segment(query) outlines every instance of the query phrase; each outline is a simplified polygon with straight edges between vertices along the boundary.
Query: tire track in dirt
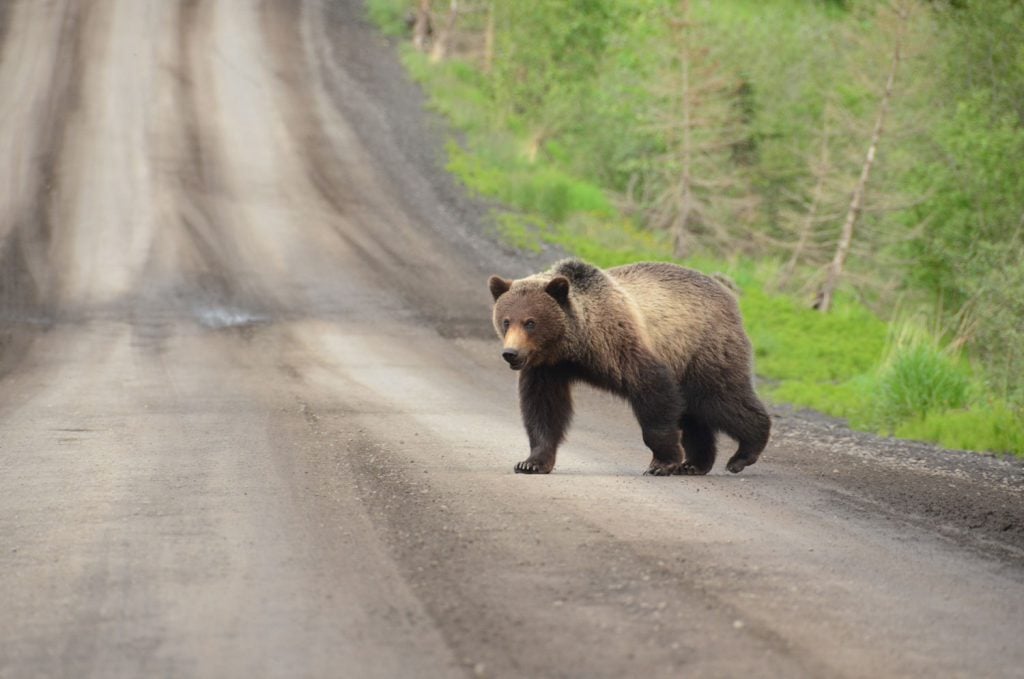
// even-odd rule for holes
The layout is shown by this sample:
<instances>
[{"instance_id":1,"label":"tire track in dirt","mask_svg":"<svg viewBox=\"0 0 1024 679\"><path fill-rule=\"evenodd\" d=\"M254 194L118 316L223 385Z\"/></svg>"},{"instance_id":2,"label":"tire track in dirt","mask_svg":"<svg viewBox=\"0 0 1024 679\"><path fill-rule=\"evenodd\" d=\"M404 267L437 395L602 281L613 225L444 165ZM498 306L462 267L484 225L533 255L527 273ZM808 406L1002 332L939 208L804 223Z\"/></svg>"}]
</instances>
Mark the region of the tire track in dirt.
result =
<instances>
[{"instance_id":1,"label":"tire track in dirt","mask_svg":"<svg viewBox=\"0 0 1024 679\"><path fill-rule=\"evenodd\" d=\"M145 272L146 261L160 227L157 207L160 184L157 170L156 129L164 118L165 82L159 57L166 44L164 35L153 36L156 28L170 23L169 4L121 4L115 0L94 0L79 25L82 41L78 60L84 65L78 77L82 94L73 117L69 121L57 177L60 193L53 215L54 233L50 259L60 273L55 295L62 311L83 317L124 316Z\"/></svg>"},{"instance_id":2,"label":"tire track in dirt","mask_svg":"<svg viewBox=\"0 0 1024 679\"><path fill-rule=\"evenodd\" d=\"M173 223L164 246L177 252L177 259L169 266L177 279L173 284L193 307L185 312L195 314L197 306L207 309L222 309L225 314L237 313L259 319L277 312L257 290L251 279L236 260L235 254L244 250L236 233L224 227L231 219L224 209L223 193L227 185L223 175L225 165L218 146L216 131L208 121L216 117L215 102L208 97L203 97L198 90L212 87L208 56L212 41L213 6L198 0L188 0L179 7L174 89L177 112L176 129L167 132L173 146L182 151L179 165L173 173L169 220Z\"/></svg>"},{"instance_id":3,"label":"tire track in dirt","mask_svg":"<svg viewBox=\"0 0 1024 679\"><path fill-rule=\"evenodd\" d=\"M61 275L56 303L62 314L3 382L0 517L2 583L0 593L0 676L331 676L341 669L366 677L456 675L446 647L392 562L345 475L311 488L309 474L334 445L312 436L291 392L309 395L280 369L280 356L294 349L287 332L278 331L286 315L332 311L323 301L339 294L332 268L344 261L327 230L303 227L325 211L309 194L272 113L257 106L271 91L253 3L227 0L176 6L159 0L97 0L80 26L82 107L69 119L73 140L63 140L55 174L60 193L54 225L60 244L44 253ZM241 332L216 332L253 312L225 307L252 303L283 311L270 323ZM35 14L17 20L23 30L49 25ZM141 91L122 69L148 75ZM128 235L120 251L106 237ZM120 56L137 47L138 65ZM358 312L363 299L340 307ZM304 366L318 357L298 356Z\"/></svg>"},{"instance_id":4,"label":"tire track in dirt","mask_svg":"<svg viewBox=\"0 0 1024 679\"><path fill-rule=\"evenodd\" d=\"M342 4L306 3L273 3L266 5L264 25L281 80L281 106L293 124L288 125L309 183L334 214L329 227L352 254L351 263L363 280L374 281L374 286L401 294L406 309L415 309L419 320L432 325L445 336L488 336L489 299L483 282L490 272L522 268L522 262L511 263L493 250L481 251L479 234L457 236L459 216L437 212L438 205L449 203L439 187L428 184L403 154L414 152L418 144L406 144L428 131L395 127L391 110L380 105L351 74L360 68L339 68L331 51L335 44L345 43L348 52L360 52L359 42L367 38L355 26L336 23L327 14L351 10ZM442 176L441 155L437 155L437 174Z\"/></svg>"},{"instance_id":5,"label":"tire track in dirt","mask_svg":"<svg viewBox=\"0 0 1024 679\"><path fill-rule=\"evenodd\" d=\"M69 123L81 96L79 83L83 66L80 26L86 11L77 3L65 3L46 9L30 3L5 3L0 17L4 30L0 35L0 91L8 93L0 107L0 226L0 375L5 374L24 352L37 329L50 324L56 311L54 291L59 270L50 266L49 255L53 233L53 211L62 187L58 183L58 169ZM15 13L27 14L44 12L44 20L19 19L34 30L19 35L5 30ZM49 53L48 44L57 44L57 49ZM33 68L27 71L23 65L30 64Z\"/></svg>"}]
</instances>

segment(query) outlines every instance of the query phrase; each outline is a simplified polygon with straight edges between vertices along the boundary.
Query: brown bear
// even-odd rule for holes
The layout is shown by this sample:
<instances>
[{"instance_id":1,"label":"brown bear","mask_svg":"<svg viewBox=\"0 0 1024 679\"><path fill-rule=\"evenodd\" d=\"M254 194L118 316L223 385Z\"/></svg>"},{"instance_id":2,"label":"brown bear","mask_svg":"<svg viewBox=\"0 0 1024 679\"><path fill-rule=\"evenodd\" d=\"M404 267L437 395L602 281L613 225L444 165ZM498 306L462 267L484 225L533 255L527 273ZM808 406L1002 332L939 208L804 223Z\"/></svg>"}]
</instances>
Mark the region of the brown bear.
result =
<instances>
[{"instance_id":1,"label":"brown bear","mask_svg":"<svg viewBox=\"0 0 1024 679\"><path fill-rule=\"evenodd\" d=\"M769 438L770 418L753 390L751 349L734 295L716 280L692 270L666 263L640 263L603 270L579 260L569 259L556 263L550 270L517 281L491 276L488 285L494 299L493 323L504 343L502 356L519 375L520 408L530 444L530 457L514 466L517 473L550 473L572 416L571 385L581 381L627 398L642 428L643 440L654 454L647 475L705 474L712 468L716 453L715 432L722 431L738 442L738 449L726 466L734 474L757 461Z\"/></svg>"}]
</instances>

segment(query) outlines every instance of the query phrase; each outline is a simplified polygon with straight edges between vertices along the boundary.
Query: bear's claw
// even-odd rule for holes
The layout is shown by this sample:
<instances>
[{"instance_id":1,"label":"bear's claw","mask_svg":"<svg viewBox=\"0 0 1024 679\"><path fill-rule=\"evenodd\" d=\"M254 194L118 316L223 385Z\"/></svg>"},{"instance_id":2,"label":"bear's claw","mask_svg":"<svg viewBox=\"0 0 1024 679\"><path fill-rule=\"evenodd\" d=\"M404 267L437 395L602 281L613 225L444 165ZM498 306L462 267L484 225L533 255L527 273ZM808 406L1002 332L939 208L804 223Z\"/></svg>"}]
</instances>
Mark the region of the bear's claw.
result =
<instances>
[{"instance_id":1,"label":"bear's claw","mask_svg":"<svg viewBox=\"0 0 1024 679\"><path fill-rule=\"evenodd\" d=\"M659 476L671 476L679 473L680 463L662 463L653 463L644 473L644 475Z\"/></svg>"},{"instance_id":2,"label":"bear's claw","mask_svg":"<svg viewBox=\"0 0 1024 679\"><path fill-rule=\"evenodd\" d=\"M703 469L696 466L689 462L683 462L679 467L676 473L680 475L706 475L710 469Z\"/></svg>"},{"instance_id":3,"label":"bear's claw","mask_svg":"<svg viewBox=\"0 0 1024 679\"><path fill-rule=\"evenodd\" d=\"M515 473L534 474L545 474L551 472L551 467L545 465L536 461L527 459L516 464L514 469Z\"/></svg>"}]
</instances>

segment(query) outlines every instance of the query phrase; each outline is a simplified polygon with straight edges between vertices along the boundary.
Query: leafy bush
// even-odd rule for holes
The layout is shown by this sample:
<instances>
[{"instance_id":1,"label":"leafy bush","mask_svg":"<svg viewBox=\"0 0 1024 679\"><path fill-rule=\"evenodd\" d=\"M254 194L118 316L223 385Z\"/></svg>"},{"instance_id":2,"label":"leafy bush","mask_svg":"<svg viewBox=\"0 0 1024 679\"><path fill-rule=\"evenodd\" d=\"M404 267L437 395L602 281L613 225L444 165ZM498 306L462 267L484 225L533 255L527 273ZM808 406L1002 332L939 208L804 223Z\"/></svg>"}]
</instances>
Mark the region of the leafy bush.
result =
<instances>
[{"instance_id":1,"label":"leafy bush","mask_svg":"<svg viewBox=\"0 0 1024 679\"><path fill-rule=\"evenodd\" d=\"M385 34L394 36L401 35L405 30L405 16L410 4L404 0L367 0L366 7L369 17Z\"/></svg>"}]
</instances>

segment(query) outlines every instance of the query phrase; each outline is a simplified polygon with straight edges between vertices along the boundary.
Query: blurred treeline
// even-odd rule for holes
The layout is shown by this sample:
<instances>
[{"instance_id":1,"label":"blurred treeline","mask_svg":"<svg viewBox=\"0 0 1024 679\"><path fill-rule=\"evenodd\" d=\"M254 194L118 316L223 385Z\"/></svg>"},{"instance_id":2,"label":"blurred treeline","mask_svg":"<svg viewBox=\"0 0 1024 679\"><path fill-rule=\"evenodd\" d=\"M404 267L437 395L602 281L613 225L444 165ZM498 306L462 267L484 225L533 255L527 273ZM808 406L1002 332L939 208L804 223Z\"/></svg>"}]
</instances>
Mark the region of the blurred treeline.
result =
<instances>
[{"instance_id":1,"label":"blurred treeline","mask_svg":"<svg viewBox=\"0 0 1024 679\"><path fill-rule=\"evenodd\" d=\"M749 257L774 262L770 285L827 311L834 288L851 295L883 317L923 309L946 349L965 349L984 366L989 386L1011 402L1024 402L1024 1L1012 0L371 0L371 11L408 37L431 61L453 63L466 88L462 128L491 135L505 129L516 141L518 155L508 163L543 163L599 187L617 213L642 229L664 234L675 256ZM547 202L586 200L586 192L570 188Z\"/></svg>"}]
</instances>

